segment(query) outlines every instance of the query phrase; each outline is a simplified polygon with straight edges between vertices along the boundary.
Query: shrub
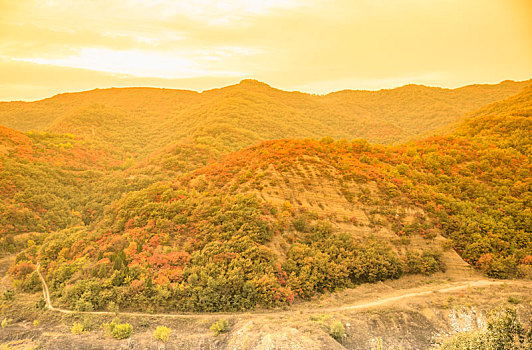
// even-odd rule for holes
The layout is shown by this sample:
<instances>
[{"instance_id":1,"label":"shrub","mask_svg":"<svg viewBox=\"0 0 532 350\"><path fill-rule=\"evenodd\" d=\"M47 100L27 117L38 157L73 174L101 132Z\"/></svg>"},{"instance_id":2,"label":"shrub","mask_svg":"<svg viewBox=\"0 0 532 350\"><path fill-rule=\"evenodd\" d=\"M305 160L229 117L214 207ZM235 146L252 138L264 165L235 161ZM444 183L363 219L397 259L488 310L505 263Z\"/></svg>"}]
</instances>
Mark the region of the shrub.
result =
<instances>
[{"instance_id":1,"label":"shrub","mask_svg":"<svg viewBox=\"0 0 532 350\"><path fill-rule=\"evenodd\" d=\"M329 334L336 340L340 342L344 339L346 335L345 331L345 328L342 322L338 321L334 321L331 325L329 329Z\"/></svg>"},{"instance_id":2,"label":"shrub","mask_svg":"<svg viewBox=\"0 0 532 350\"><path fill-rule=\"evenodd\" d=\"M360 161L364 163L369 164L371 163L371 159L365 155L362 155L359 159Z\"/></svg>"},{"instance_id":3,"label":"shrub","mask_svg":"<svg viewBox=\"0 0 532 350\"><path fill-rule=\"evenodd\" d=\"M71 329L71 333L75 335L79 335L85 333L85 330L83 324L79 323L80 322L75 322L72 327Z\"/></svg>"},{"instance_id":4,"label":"shrub","mask_svg":"<svg viewBox=\"0 0 532 350\"><path fill-rule=\"evenodd\" d=\"M441 259L441 252L435 251L424 251L421 255L416 252L408 251L406 256L407 272L413 274L422 274L429 275L435 272L445 270L445 266Z\"/></svg>"},{"instance_id":5,"label":"shrub","mask_svg":"<svg viewBox=\"0 0 532 350\"><path fill-rule=\"evenodd\" d=\"M310 226L307 218L306 215L300 214L294 219L292 223L295 229L300 232L307 232L310 230Z\"/></svg>"},{"instance_id":6,"label":"shrub","mask_svg":"<svg viewBox=\"0 0 532 350\"><path fill-rule=\"evenodd\" d=\"M446 340L438 349L443 350L460 350L464 349L471 350L498 349L504 350L509 349L530 349L532 344L532 331L525 329L519 320L515 309L509 308L497 309L491 312L488 321L486 330L481 332L469 332L459 333Z\"/></svg>"},{"instance_id":7,"label":"shrub","mask_svg":"<svg viewBox=\"0 0 532 350\"><path fill-rule=\"evenodd\" d=\"M446 267L442 259L442 252L433 250L426 250L421 254L426 270L425 274L428 274L440 271L445 272Z\"/></svg>"},{"instance_id":8,"label":"shrub","mask_svg":"<svg viewBox=\"0 0 532 350\"><path fill-rule=\"evenodd\" d=\"M120 323L120 319L117 317L116 317L109 323L104 323L102 326L102 327L106 333L110 336L113 336L112 331L113 333L114 328Z\"/></svg>"},{"instance_id":9,"label":"shrub","mask_svg":"<svg viewBox=\"0 0 532 350\"><path fill-rule=\"evenodd\" d=\"M132 327L129 323L125 323L121 324L116 324L113 329L111 333L114 338L119 339L119 340L128 338L131 336L133 328Z\"/></svg>"},{"instance_id":10,"label":"shrub","mask_svg":"<svg viewBox=\"0 0 532 350\"><path fill-rule=\"evenodd\" d=\"M110 301L107 306L108 310L111 312L115 313L115 315L118 315L119 311L119 305L113 301Z\"/></svg>"},{"instance_id":11,"label":"shrub","mask_svg":"<svg viewBox=\"0 0 532 350\"><path fill-rule=\"evenodd\" d=\"M74 304L74 308L76 311L80 311L84 312L89 311L93 311L94 309L93 304L89 301L83 300L79 300Z\"/></svg>"},{"instance_id":12,"label":"shrub","mask_svg":"<svg viewBox=\"0 0 532 350\"><path fill-rule=\"evenodd\" d=\"M442 249L445 251L449 251L453 248L453 244L451 240L447 239L448 240L443 241L441 245Z\"/></svg>"},{"instance_id":13,"label":"shrub","mask_svg":"<svg viewBox=\"0 0 532 350\"><path fill-rule=\"evenodd\" d=\"M214 332L216 336L220 334L220 333L224 333L229 331L229 325L227 320L225 319L220 319L220 320L211 325L210 330Z\"/></svg>"},{"instance_id":14,"label":"shrub","mask_svg":"<svg viewBox=\"0 0 532 350\"><path fill-rule=\"evenodd\" d=\"M155 331L154 334L154 338L161 341L166 342L169 340L170 332L171 334L171 329L165 326L158 326Z\"/></svg>"},{"instance_id":15,"label":"shrub","mask_svg":"<svg viewBox=\"0 0 532 350\"><path fill-rule=\"evenodd\" d=\"M46 303L43 297L40 297L36 304L36 308L41 310L45 309L46 305Z\"/></svg>"},{"instance_id":16,"label":"shrub","mask_svg":"<svg viewBox=\"0 0 532 350\"><path fill-rule=\"evenodd\" d=\"M515 305L519 304L521 300L520 299L519 297L513 296L509 296L507 300L509 302L507 303L515 304Z\"/></svg>"},{"instance_id":17,"label":"shrub","mask_svg":"<svg viewBox=\"0 0 532 350\"><path fill-rule=\"evenodd\" d=\"M11 320L10 320L6 318L4 318L1 323L1 327L4 328L8 326Z\"/></svg>"},{"instance_id":18,"label":"shrub","mask_svg":"<svg viewBox=\"0 0 532 350\"><path fill-rule=\"evenodd\" d=\"M39 291L42 287L41 286L41 282L37 272L35 271L34 271L23 279L21 284L20 287L23 291L30 293Z\"/></svg>"},{"instance_id":19,"label":"shrub","mask_svg":"<svg viewBox=\"0 0 532 350\"><path fill-rule=\"evenodd\" d=\"M33 326L36 327L38 327L40 325L40 321L38 320L34 320L33 322Z\"/></svg>"},{"instance_id":20,"label":"shrub","mask_svg":"<svg viewBox=\"0 0 532 350\"><path fill-rule=\"evenodd\" d=\"M6 301L10 301L14 299L14 291L11 289L6 289L8 290L4 291L3 296Z\"/></svg>"}]
</instances>

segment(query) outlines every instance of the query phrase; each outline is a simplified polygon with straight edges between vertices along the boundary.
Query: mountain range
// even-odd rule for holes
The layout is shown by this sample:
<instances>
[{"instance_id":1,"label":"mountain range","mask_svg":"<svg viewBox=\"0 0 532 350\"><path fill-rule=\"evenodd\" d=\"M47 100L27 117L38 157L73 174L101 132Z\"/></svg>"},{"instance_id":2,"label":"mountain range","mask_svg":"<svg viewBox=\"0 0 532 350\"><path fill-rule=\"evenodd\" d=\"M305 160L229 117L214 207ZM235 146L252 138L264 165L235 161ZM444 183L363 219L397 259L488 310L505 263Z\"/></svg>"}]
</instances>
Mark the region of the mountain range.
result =
<instances>
[{"instance_id":1,"label":"mountain range","mask_svg":"<svg viewBox=\"0 0 532 350\"><path fill-rule=\"evenodd\" d=\"M472 267L494 278L532 278L532 183L531 152L532 80L446 89L414 85L379 91L342 91L320 96L279 90L252 79L235 85L203 92L148 88L103 89L58 95L38 102L0 102L0 250L19 253L11 272L23 291L37 291L40 287L36 270L37 263L48 278L53 299L63 306L80 311L103 309L116 302L124 309L199 311L231 311L284 305L359 284L397 278L407 274L464 274Z\"/></svg>"}]
</instances>

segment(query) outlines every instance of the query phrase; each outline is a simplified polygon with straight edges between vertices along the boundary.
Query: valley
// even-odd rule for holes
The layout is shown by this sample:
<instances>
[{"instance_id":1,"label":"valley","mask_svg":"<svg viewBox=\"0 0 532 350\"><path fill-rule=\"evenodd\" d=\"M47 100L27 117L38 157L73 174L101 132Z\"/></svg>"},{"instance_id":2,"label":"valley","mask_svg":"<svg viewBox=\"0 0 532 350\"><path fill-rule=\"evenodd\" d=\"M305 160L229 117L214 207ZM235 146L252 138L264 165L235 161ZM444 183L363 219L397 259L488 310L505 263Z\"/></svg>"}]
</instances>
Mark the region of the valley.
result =
<instances>
[{"instance_id":1,"label":"valley","mask_svg":"<svg viewBox=\"0 0 532 350\"><path fill-rule=\"evenodd\" d=\"M269 349L378 348L430 349L455 333L480 329L491 320L490 310L506 306L526 321L531 312L532 244L531 178L532 82L527 81L444 89L413 85L381 91L342 91L322 96L283 91L254 80L245 80L238 84L201 93L181 90L141 88L107 89L60 95L37 102L0 102L0 250L2 254L1 316L6 322L0 333L6 349L33 347L52 348L60 343L88 349L135 348ZM105 331L115 316L134 328L130 339L116 340ZM155 325L168 325L174 333L167 343L151 341ZM214 337L209 325L226 318L229 329ZM79 322L81 330L78 335L69 329Z\"/></svg>"}]
</instances>

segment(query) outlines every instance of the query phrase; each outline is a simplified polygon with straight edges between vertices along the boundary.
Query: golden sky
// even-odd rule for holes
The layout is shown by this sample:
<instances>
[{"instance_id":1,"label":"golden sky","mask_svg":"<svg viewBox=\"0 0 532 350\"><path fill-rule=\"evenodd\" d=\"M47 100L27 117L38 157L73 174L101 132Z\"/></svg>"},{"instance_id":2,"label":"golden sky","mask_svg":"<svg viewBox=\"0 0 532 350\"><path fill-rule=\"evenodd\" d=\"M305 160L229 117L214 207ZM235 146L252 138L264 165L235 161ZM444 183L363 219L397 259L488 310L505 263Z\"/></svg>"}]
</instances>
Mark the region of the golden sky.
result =
<instances>
[{"instance_id":1,"label":"golden sky","mask_svg":"<svg viewBox=\"0 0 532 350\"><path fill-rule=\"evenodd\" d=\"M47 97L60 92L77 91L115 86L151 86L203 90L235 83L245 78L254 78L283 89L322 93L344 89L379 89L415 83L437 86L454 87L474 83L495 83L506 79L523 80L532 78L532 0L194 0L120 0L0 0L0 100L32 100Z\"/></svg>"}]
</instances>

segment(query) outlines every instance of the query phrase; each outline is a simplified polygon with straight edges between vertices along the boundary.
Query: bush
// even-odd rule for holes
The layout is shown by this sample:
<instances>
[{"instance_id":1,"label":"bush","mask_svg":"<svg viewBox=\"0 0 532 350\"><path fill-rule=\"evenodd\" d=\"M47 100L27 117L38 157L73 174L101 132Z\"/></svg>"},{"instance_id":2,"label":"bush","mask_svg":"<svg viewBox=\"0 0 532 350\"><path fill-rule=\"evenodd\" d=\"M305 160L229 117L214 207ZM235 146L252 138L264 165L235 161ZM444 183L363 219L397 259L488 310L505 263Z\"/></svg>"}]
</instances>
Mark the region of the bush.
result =
<instances>
[{"instance_id":1,"label":"bush","mask_svg":"<svg viewBox=\"0 0 532 350\"><path fill-rule=\"evenodd\" d=\"M10 301L14 299L14 291L10 289L8 289L4 291L3 296L6 301Z\"/></svg>"},{"instance_id":2,"label":"bush","mask_svg":"<svg viewBox=\"0 0 532 350\"><path fill-rule=\"evenodd\" d=\"M85 333L85 330L83 324L79 323L80 322L75 322L72 327L71 329L71 333L75 335L79 335Z\"/></svg>"},{"instance_id":3,"label":"bush","mask_svg":"<svg viewBox=\"0 0 532 350\"><path fill-rule=\"evenodd\" d=\"M10 319L4 318L1 323L1 327L4 328L8 326L11 320Z\"/></svg>"},{"instance_id":4,"label":"bush","mask_svg":"<svg viewBox=\"0 0 532 350\"><path fill-rule=\"evenodd\" d=\"M448 240L443 241L441 245L442 249L445 251L449 251L453 248L453 244L451 240L447 239Z\"/></svg>"},{"instance_id":5,"label":"bush","mask_svg":"<svg viewBox=\"0 0 532 350\"><path fill-rule=\"evenodd\" d=\"M132 327L129 323L124 323L122 324L116 324L111 332L112 336L117 339L122 340L120 339L125 339L130 337L132 333L133 328Z\"/></svg>"},{"instance_id":6,"label":"bush","mask_svg":"<svg viewBox=\"0 0 532 350\"><path fill-rule=\"evenodd\" d=\"M93 304L91 302L84 300L78 300L74 305L74 310L83 312L92 311L94 310Z\"/></svg>"},{"instance_id":7,"label":"bush","mask_svg":"<svg viewBox=\"0 0 532 350\"><path fill-rule=\"evenodd\" d=\"M227 320L225 319L220 319L220 320L211 325L210 330L214 332L216 336L220 334L220 333L224 333L229 331L229 325Z\"/></svg>"},{"instance_id":8,"label":"bush","mask_svg":"<svg viewBox=\"0 0 532 350\"><path fill-rule=\"evenodd\" d=\"M36 304L36 308L42 310L46 308L46 303L43 297L40 297Z\"/></svg>"},{"instance_id":9,"label":"bush","mask_svg":"<svg viewBox=\"0 0 532 350\"><path fill-rule=\"evenodd\" d=\"M509 296L507 299L508 303L515 304L515 305L519 304L521 300L520 299L519 297L513 296Z\"/></svg>"},{"instance_id":10,"label":"bush","mask_svg":"<svg viewBox=\"0 0 532 350\"><path fill-rule=\"evenodd\" d=\"M331 324L329 331L329 334L336 340L340 342L344 339L346 335L345 330L343 323L339 321L336 321Z\"/></svg>"},{"instance_id":11,"label":"bush","mask_svg":"<svg viewBox=\"0 0 532 350\"><path fill-rule=\"evenodd\" d=\"M115 326L120 322L119 319L120 318L115 318L110 322L112 323L104 323L102 326L102 327L107 334L111 336L112 336L112 332Z\"/></svg>"},{"instance_id":12,"label":"bush","mask_svg":"<svg viewBox=\"0 0 532 350\"><path fill-rule=\"evenodd\" d=\"M26 292L30 293L39 291L42 288L40 279L38 273L34 271L23 279L21 284L20 287L24 292Z\"/></svg>"},{"instance_id":13,"label":"bush","mask_svg":"<svg viewBox=\"0 0 532 350\"><path fill-rule=\"evenodd\" d=\"M420 274L429 275L435 272L440 271L445 271L445 266L441 259L441 252L435 251L425 251L420 255L418 252L408 251L406 257L407 272L411 274Z\"/></svg>"},{"instance_id":14,"label":"bush","mask_svg":"<svg viewBox=\"0 0 532 350\"><path fill-rule=\"evenodd\" d=\"M118 304L112 301L110 301L107 306L108 311L115 313L115 315L118 315L120 310Z\"/></svg>"},{"instance_id":15,"label":"bush","mask_svg":"<svg viewBox=\"0 0 532 350\"><path fill-rule=\"evenodd\" d=\"M308 232L310 229L310 225L306 216L307 215L300 214L294 219L292 223L295 229L300 232Z\"/></svg>"},{"instance_id":16,"label":"bush","mask_svg":"<svg viewBox=\"0 0 532 350\"><path fill-rule=\"evenodd\" d=\"M34 320L33 322L33 326L36 327L38 327L40 325L40 321L38 320Z\"/></svg>"},{"instance_id":17,"label":"bush","mask_svg":"<svg viewBox=\"0 0 532 350\"><path fill-rule=\"evenodd\" d=\"M171 329L165 326L158 326L155 331L154 334L154 338L161 341L166 342L169 340L170 332L171 334Z\"/></svg>"},{"instance_id":18,"label":"bush","mask_svg":"<svg viewBox=\"0 0 532 350\"><path fill-rule=\"evenodd\" d=\"M526 330L518 319L515 309L510 308L498 309L491 312L487 325L487 330L480 332L466 332L457 334L444 342L438 350L460 350L464 349L471 350L498 349L504 350L508 349L516 350L523 349L530 349L532 345L532 330Z\"/></svg>"}]
</instances>

